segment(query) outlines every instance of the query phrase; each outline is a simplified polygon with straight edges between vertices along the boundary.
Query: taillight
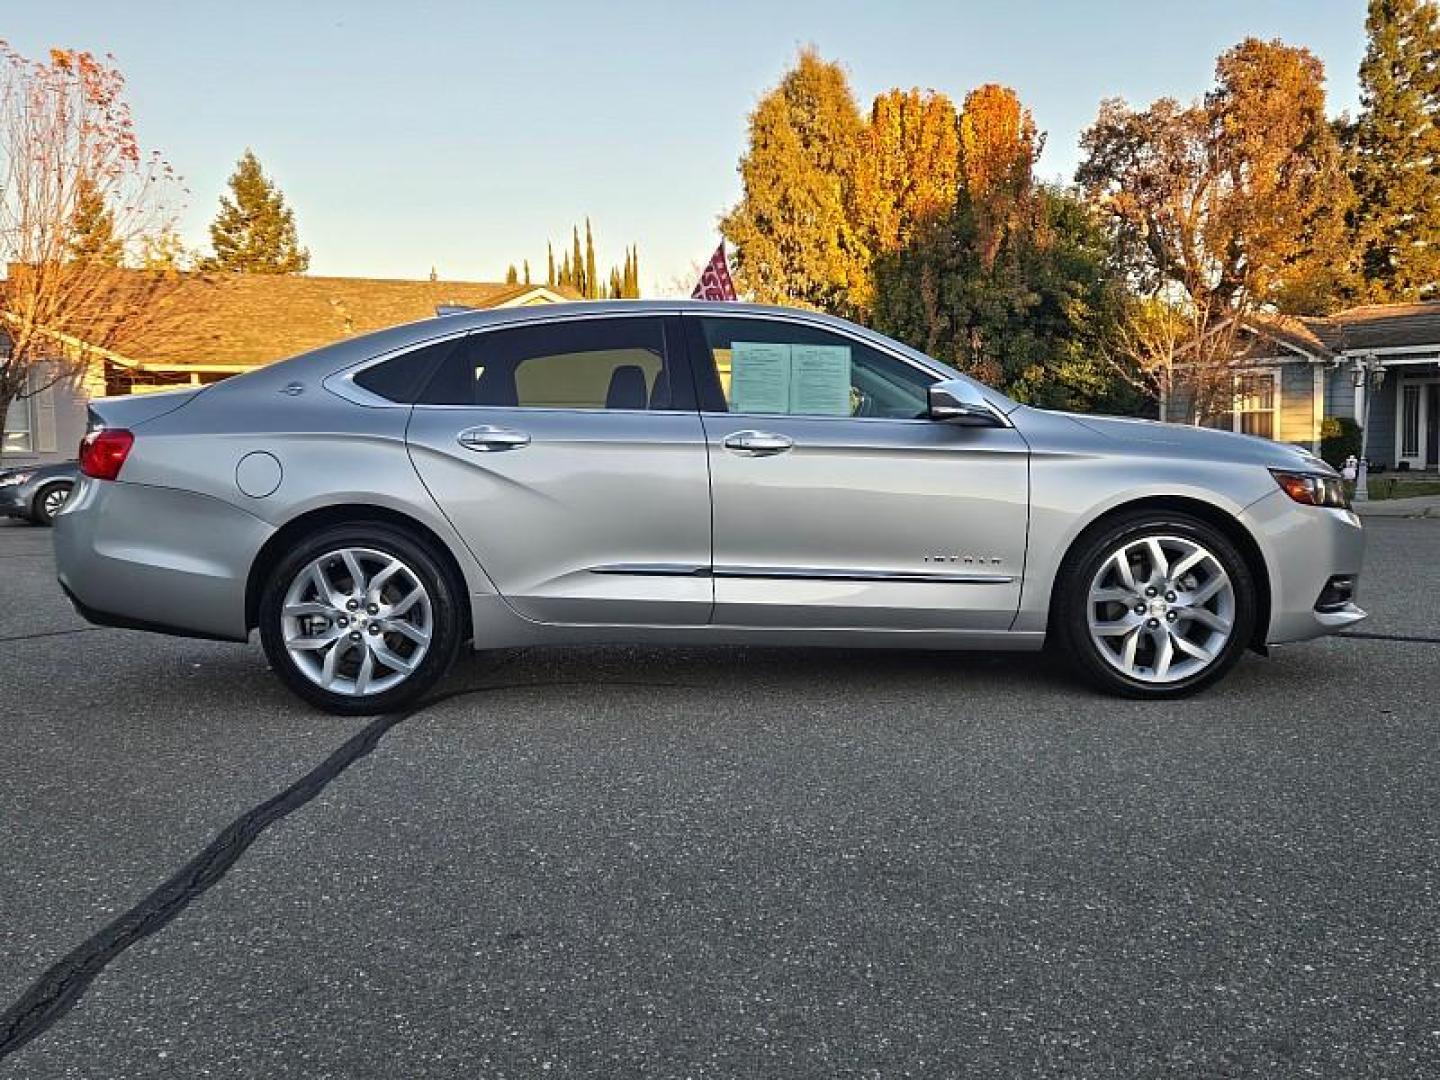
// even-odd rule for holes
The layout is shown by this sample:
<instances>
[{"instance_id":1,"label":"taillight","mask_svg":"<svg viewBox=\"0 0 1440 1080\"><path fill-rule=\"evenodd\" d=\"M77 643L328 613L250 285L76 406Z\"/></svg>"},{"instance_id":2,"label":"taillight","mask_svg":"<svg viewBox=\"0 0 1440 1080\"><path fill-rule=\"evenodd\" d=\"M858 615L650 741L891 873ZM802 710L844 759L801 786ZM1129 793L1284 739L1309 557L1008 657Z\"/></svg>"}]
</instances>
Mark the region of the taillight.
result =
<instances>
[{"instance_id":1,"label":"taillight","mask_svg":"<svg viewBox=\"0 0 1440 1080\"><path fill-rule=\"evenodd\" d=\"M85 476L103 480L116 480L134 442L134 435L129 430L101 428L86 435L80 444L79 457L80 470Z\"/></svg>"}]
</instances>

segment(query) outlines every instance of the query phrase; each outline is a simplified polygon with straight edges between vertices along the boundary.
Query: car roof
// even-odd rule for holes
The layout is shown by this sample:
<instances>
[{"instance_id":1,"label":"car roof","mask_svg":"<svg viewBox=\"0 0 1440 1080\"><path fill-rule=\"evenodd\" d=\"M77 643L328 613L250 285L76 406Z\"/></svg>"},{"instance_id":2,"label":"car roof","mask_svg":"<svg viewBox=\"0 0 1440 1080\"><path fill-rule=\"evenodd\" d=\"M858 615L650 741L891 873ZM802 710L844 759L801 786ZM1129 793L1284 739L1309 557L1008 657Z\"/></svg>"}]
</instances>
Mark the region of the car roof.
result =
<instances>
[{"instance_id":1,"label":"car roof","mask_svg":"<svg viewBox=\"0 0 1440 1080\"><path fill-rule=\"evenodd\" d=\"M865 329L845 320L819 311L795 307L724 301L677 299L600 300L461 311L439 316L434 320L453 325L463 322L477 326L503 322L616 314L703 314L716 317L762 315L810 320L852 329Z\"/></svg>"},{"instance_id":2,"label":"car roof","mask_svg":"<svg viewBox=\"0 0 1440 1080\"><path fill-rule=\"evenodd\" d=\"M683 299L651 299L571 302L506 308L458 311L348 339L240 376L236 380L270 382L306 370L323 376L379 356L468 331L494 328L514 324L556 322L588 317L687 314L721 318L759 316L810 324L873 343L881 351L897 352L941 378L964 377L978 388L1006 414L1017 407L1017 403L986 385L913 348L865 326L815 310L738 302Z\"/></svg>"}]
</instances>

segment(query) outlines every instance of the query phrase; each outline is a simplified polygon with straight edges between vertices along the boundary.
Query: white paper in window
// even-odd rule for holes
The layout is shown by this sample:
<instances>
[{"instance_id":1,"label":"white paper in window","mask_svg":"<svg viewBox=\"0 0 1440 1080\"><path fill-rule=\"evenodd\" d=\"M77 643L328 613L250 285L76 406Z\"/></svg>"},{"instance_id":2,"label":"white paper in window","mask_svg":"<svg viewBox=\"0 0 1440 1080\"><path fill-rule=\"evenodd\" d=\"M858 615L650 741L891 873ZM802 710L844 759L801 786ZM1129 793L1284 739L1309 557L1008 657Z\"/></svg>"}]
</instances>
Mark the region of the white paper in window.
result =
<instances>
[{"instance_id":1,"label":"white paper in window","mask_svg":"<svg viewBox=\"0 0 1440 1080\"><path fill-rule=\"evenodd\" d=\"M791 348L790 413L800 415L848 416L851 412L851 350L848 346L797 344Z\"/></svg>"},{"instance_id":2,"label":"white paper in window","mask_svg":"<svg viewBox=\"0 0 1440 1080\"><path fill-rule=\"evenodd\" d=\"M741 413L785 413L789 411L791 383L791 346L786 344L735 341L731 345L730 411Z\"/></svg>"}]
</instances>

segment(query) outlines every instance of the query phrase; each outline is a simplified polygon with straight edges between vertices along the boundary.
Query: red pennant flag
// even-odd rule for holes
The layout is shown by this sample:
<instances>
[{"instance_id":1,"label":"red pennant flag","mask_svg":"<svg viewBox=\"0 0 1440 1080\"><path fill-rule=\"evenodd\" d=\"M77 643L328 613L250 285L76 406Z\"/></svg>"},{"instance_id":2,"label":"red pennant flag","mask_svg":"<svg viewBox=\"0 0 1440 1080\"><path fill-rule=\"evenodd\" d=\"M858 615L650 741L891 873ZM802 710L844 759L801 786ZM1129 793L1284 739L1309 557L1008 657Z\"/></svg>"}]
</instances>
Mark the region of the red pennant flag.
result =
<instances>
[{"instance_id":1,"label":"red pennant flag","mask_svg":"<svg viewBox=\"0 0 1440 1080\"><path fill-rule=\"evenodd\" d=\"M735 301L737 297L728 267L723 239L706 266L692 294L692 299L715 301Z\"/></svg>"}]
</instances>

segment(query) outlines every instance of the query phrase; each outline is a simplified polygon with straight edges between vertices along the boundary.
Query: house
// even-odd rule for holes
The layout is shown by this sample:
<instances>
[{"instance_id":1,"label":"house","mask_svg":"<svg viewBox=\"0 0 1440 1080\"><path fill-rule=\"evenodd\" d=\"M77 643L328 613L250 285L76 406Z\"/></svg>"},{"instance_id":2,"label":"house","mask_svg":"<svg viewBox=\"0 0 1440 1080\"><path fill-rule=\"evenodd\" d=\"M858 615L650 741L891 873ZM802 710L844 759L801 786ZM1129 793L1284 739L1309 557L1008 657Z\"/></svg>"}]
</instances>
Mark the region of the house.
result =
<instances>
[{"instance_id":1,"label":"house","mask_svg":"<svg viewBox=\"0 0 1440 1080\"><path fill-rule=\"evenodd\" d=\"M1440 303L1359 306L1327 317L1255 316L1244 325L1242 358L1236 370L1234 409L1212 422L1219 426L1304 446L1319 452L1323 420L1342 417L1366 426L1366 457L1390 468L1436 469L1440 461ZM1183 402L1162 403L1162 418L1184 422Z\"/></svg>"},{"instance_id":2,"label":"house","mask_svg":"<svg viewBox=\"0 0 1440 1080\"><path fill-rule=\"evenodd\" d=\"M79 377L47 386L52 374L42 366L32 374L33 396L13 402L7 419L3 461L4 466L72 459L86 426L86 406L91 397L147 392L208 383L351 336L434 316L441 307L495 308L557 303L577 299L569 291L540 285L301 276L187 274L161 294L143 330L117 349L91 349L92 361ZM7 347L0 329L0 349Z\"/></svg>"}]
</instances>

